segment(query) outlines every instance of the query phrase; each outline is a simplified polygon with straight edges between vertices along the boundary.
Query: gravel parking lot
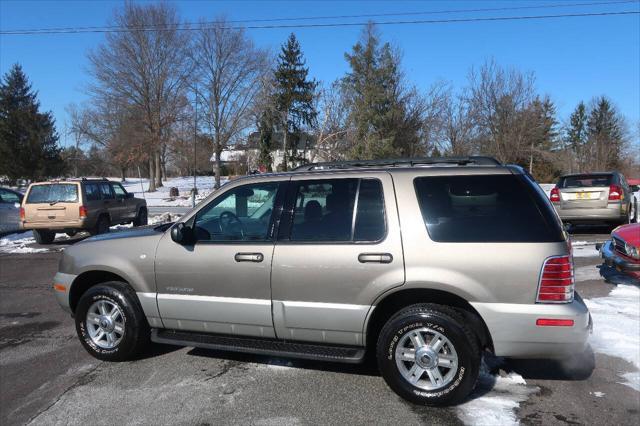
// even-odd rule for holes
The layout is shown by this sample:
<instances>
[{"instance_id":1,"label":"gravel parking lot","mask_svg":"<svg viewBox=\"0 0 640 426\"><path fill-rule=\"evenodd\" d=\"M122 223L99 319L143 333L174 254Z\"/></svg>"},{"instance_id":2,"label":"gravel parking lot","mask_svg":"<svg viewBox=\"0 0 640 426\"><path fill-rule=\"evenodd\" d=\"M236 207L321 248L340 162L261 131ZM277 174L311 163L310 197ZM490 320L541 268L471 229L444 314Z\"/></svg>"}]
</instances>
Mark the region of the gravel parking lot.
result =
<instances>
[{"instance_id":1,"label":"gravel parking lot","mask_svg":"<svg viewBox=\"0 0 640 426\"><path fill-rule=\"evenodd\" d=\"M567 364L539 361L512 361L488 358L477 390L471 399L462 406L438 409L414 406L402 400L391 391L370 364L354 366L244 355L188 348L156 346L150 354L136 362L104 363L91 358L77 341L73 320L57 306L50 287L62 249L74 240L67 240L43 252L27 253L0 253L0 424L224 424L379 424L383 423L420 424L634 424L640 424L640 392L624 380L638 369L623 356L615 357L606 353L605 343L594 340L594 350ZM608 238L606 233L595 234L589 230L575 230L577 290L588 302L608 299L615 288L637 288L638 284L609 269L601 268L592 243ZM640 300L636 300L635 310L640 310Z\"/></svg>"}]
</instances>

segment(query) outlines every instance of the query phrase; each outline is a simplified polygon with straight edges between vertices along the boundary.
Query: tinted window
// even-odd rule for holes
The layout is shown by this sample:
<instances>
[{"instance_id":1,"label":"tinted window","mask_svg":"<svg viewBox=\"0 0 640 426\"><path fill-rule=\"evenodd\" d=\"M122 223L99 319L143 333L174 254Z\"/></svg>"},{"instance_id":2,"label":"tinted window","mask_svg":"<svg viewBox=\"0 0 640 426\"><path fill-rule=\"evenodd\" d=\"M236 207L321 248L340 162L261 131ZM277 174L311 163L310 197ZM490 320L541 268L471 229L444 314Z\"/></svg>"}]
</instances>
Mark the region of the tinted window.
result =
<instances>
[{"instance_id":1,"label":"tinted window","mask_svg":"<svg viewBox=\"0 0 640 426\"><path fill-rule=\"evenodd\" d=\"M269 239L269 227L278 186L277 182L263 184L245 185L227 192L215 199L208 205L197 213L195 221L196 236L198 241L265 241Z\"/></svg>"},{"instance_id":2,"label":"tinted window","mask_svg":"<svg viewBox=\"0 0 640 426\"><path fill-rule=\"evenodd\" d=\"M360 184L355 226L354 237L354 241L377 241L382 239L386 233L384 204L381 181L370 179L363 179Z\"/></svg>"},{"instance_id":3,"label":"tinted window","mask_svg":"<svg viewBox=\"0 0 640 426\"><path fill-rule=\"evenodd\" d=\"M86 200L89 201L95 201L100 200L101 197L99 188L97 184L85 184L85 187L84 185Z\"/></svg>"},{"instance_id":4,"label":"tinted window","mask_svg":"<svg viewBox=\"0 0 640 426\"><path fill-rule=\"evenodd\" d=\"M20 197L16 194L10 191L4 190L5 189L0 189L0 202L12 204L21 202Z\"/></svg>"},{"instance_id":5,"label":"tinted window","mask_svg":"<svg viewBox=\"0 0 640 426\"><path fill-rule=\"evenodd\" d=\"M578 175L576 176L569 176L561 178L558 187L563 188L597 187L606 186L604 187L611 185L613 182L613 175Z\"/></svg>"},{"instance_id":6,"label":"tinted window","mask_svg":"<svg viewBox=\"0 0 640 426\"><path fill-rule=\"evenodd\" d=\"M289 237L291 241L347 242L354 241L376 241L382 239L386 233L383 195L380 181L373 179L332 179L297 182L293 183L295 196L294 213ZM356 196L359 196L354 218L354 209Z\"/></svg>"},{"instance_id":7,"label":"tinted window","mask_svg":"<svg viewBox=\"0 0 640 426\"><path fill-rule=\"evenodd\" d=\"M46 185L35 185L31 187L27 200L27 203L43 203L66 202L78 202L77 185L75 184L48 184Z\"/></svg>"},{"instance_id":8,"label":"tinted window","mask_svg":"<svg viewBox=\"0 0 640 426\"><path fill-rule=\"evenodd\" d=\"M112 184L112 187L117 199L125 198L126 196L126 192L123 187L119 184Z\"/></svg>"},{"instance_id":9,"label":"tinted window","mask_svg":"<svg viewBox=\"0 0 640 426\"><path fill-rule=\"evenodd\" d=\"M523 176L509 175L477 175L475 176L445 176L416 178L414 183L420 208L429 234L432 240L440 242L552 242L564 240L562 229L548 205L548 201L541 199L542 195Z\"/></svg>"},{"instance_id":10,"label":"tinted window","mask_svg":"<svg viewBox=\"0 0 640 426\"><path fill-rule=\"evenodd\" d=\"M100 185L99 183L100 190L102 197L102 199L113 199L114 197L109 183L101 183Z\"/></svg>"},{"instance_id":11,"label":"tinted window","mask_svg":"<svg viewBox=\"0 0 640 426\"><path fill-rule=\"evenodd\" d=\"M351 241L352 237L351 233L353 216L353 208L359 179L335 179L319 181L296 182L295 209L289 238L294 241Z\"/></svg>"}]
</instances>

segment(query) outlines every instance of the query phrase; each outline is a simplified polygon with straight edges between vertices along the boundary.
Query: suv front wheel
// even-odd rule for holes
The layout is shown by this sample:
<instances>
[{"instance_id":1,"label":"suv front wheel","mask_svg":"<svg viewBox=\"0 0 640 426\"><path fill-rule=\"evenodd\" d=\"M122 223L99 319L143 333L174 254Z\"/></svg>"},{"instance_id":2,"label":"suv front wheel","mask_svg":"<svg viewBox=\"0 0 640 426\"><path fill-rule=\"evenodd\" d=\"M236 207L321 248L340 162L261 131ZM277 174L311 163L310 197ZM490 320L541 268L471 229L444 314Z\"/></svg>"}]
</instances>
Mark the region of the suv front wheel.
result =
<instances>
[{"instance_id":1,"label":"suv front wheel","mask_svg":"<svg viewBox=\"0 0 640 426\"><path fill-rule=\"evenodd\" d=\"M393 316L385 325L380 334L377 345L377 357L379 370L387 383L395 392L405 399L417 404L438 406L455 404L463 400L473 389L478 378L481 356L476 336L464 325L462 317L454 310L445 306L433 304L417 304L406 307Z\"/></svg>"},{"instance_id":2,"label":"suv front wheel","mask_svg":"<svg viewBox=\"0 0 640 426\"><path fill-rule=\"evenodd\" d=\"M150 339L150 329L139 303L132 289L125 283L113 281L104 283L90 288L80 299L75 314L76 331L85 349L93 356L101 360L110 361L122 361L131 359L143 352Z\"/></svg>"}]
</instances>

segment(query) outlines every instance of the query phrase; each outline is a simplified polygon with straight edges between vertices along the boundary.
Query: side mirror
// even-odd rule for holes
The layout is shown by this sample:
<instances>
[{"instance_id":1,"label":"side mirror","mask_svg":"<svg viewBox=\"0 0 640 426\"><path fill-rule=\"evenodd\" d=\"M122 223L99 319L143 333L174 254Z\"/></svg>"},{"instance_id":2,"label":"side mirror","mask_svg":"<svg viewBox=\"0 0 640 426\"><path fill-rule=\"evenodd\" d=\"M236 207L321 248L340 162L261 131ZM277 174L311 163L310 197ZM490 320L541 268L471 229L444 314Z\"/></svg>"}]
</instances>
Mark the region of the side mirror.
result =
<instances>
[{"instance_id":1,"label":"side mirror","mask_svg":"<svg viewBox=\"0 0 640 426\"><path fill-rule=\"evenodd\" d=\"M187 244L191 242L193 233L191 228L183 223L181 222L171 227L171 237L173 241L179 244Z\"/></svg>"},{"instance_id":2,"label":"side mirror","mask_svg":"<svg viewBox=\"0 0 640 426\"><path fill-rule=\"evenodd\" d=\"M126 199L130 199L134 198L134 193L126 193L125 199L126 197Z\"/></svg>"}]
</instances>

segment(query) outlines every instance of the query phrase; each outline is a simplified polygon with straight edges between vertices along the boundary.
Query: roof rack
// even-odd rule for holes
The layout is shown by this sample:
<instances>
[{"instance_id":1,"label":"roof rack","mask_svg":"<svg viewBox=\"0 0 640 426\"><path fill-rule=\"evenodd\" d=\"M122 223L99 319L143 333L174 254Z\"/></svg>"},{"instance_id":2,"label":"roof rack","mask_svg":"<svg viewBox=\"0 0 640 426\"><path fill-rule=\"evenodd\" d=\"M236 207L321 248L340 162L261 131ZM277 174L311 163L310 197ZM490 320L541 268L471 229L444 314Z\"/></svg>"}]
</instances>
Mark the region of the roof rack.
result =
<instances>
[{"instance_id":1,"label":"roof rack","mask_svg":"<svg viewBox=\"0 0 640 426\"><path fill-rule=\"evenodd\" d=\"M310 163L302 165L292 170L297 172L306 171L340 169L388 167L410 167L436 165L454 165L461 166L470 165L493 166L498 166L503 165L499 161L492 157L484 156L467 156L465 157L435 157L431 158L427 157L407 158L372 160L360 160Z\"/></svg>"}]
</instances>

